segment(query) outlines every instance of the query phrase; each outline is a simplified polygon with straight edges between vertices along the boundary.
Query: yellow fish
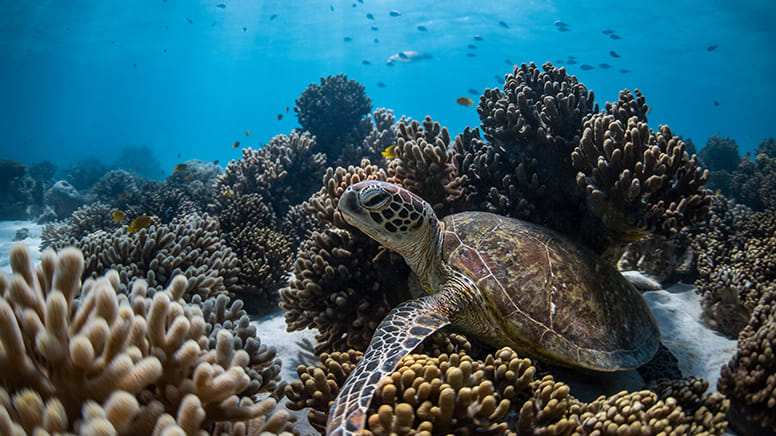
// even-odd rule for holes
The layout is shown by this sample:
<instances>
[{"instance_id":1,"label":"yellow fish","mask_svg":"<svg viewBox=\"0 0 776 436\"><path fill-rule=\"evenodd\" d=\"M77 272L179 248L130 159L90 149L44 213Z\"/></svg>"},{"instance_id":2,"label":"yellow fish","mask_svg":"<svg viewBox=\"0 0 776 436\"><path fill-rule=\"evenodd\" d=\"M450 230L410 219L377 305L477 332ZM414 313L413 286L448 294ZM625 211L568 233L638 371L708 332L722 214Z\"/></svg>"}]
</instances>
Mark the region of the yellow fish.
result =
<instances>
[{"instance_id":1,"label":"yellow fish","mask_svg":"<svg viewBox=\"0 0 776 436\"><path fill-rule=\"evenodd\" d=\"M121 201L123 201L127 199L127 194L125 191L118 196L118 200Z\"/></svg>"},{"instance_id":2,"label":"yellow fish","mask_svg":"<svg viewBox=\"0 0 776 436\"><path fill-rule=\"evenodd\" d=\"M239 141L235 141L233 145L233 148L238 148L240 144L240 142Z\"/></svg>"},{"instance_id":3,"label":"yellow fish","mask_svg":"<svg viewBox=\"0 0 776 436\"><path fill-rule=\"evenodd\" d=\"M187 167L187 165L182 163L180 163L173 168L173 173L185 170Z\"/></svg>"},{"instance_id":4,"label":"yellow fish","mask_svg":"<svg viewBox=\"0 0 776 436\"><path fill-rule=\"evenodd\" d=\"M151 223L151 218L146 215L141 215L132 221L128 227L129 233L134 233L144 228L147 228Z\"/></svg>"},{"instance_id":5,"label":"yellow fish","mask_svg":"<svg viewBox=\"0 0 776 436\"><path fill-rule=\"evenodd\" d=\"M126 217L126 213L120 210L115 210L112 212L112 216L114 223L117 223L121 221Z\"/></svg>"},{"instance_id":6,"label":"yellow fish","mask_svg":"<svg viewBox=\"0 0 776 436\"><path fill-rule=\"evenodd\" d=\"M233 193L230 188L226 188L226 190L224 192L224 196L228 198L231 198L233 195Z\"/></svg>"},{"instance_id":7,"label":"yellow fish","mask_svg":"<svg viewBox=\"0 0 776 436\"><path fill-rule=\"evenodd\" d=\"M460 97L456 99L456 102L460 105L467 107L473 104L473 100L467 97Z\"/></svg>"},{"instance_id":8,"label":"yellow fish","mask_svg":"<svg viewBox=\"0 0 776 436\"><path fill-rule=\"evenodd\" d=\"M391 159L396 158L395 150L396 144L394 144L388 147L381 153L383 157L387 159Z\"/></svg>"},{"instance_id":9,"label":"yellow fish","mask_svg":"<svg viewBox=\"0 0 776 436\"><path fill-rule=\"evenodd\" d=\"M721 188L719 188L715 191L715 195L721 195L722 191L721 192Z\"/></svg>"},{"instance_id":10,"label":"yellow fish","mask_svg":"<svg viewBox=\"0 0 776 436\"><path fill-rule=\"evenodd\" d=\"M191 174L187 175L184 178L185 181L189 181L193 178Z\"/></svg>"}]
</instances>

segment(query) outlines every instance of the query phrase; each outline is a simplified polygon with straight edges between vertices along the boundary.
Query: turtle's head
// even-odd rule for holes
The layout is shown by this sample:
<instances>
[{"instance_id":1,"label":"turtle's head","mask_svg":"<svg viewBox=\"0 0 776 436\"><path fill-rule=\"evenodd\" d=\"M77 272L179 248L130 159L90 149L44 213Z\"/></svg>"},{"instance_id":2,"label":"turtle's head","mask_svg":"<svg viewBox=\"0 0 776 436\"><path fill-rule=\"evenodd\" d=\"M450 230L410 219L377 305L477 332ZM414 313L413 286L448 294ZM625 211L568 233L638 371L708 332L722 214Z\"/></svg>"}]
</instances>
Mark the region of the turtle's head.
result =
<instances>
[{"instance_id":1,"label":"turtle's head","mask_svg":"<svg viewBox=\"0 0 776 436\"><path fill-rule=\"evenodd\" d=\"M417 247L428 242L429 232L437 230L437 219L431 206L418 196L397 185L380 181L369 180L357 183L348 187L339 199L338 208L346 221L383 245L398 252L406 257L417 251Z\"/></svg>"}]
</instances>

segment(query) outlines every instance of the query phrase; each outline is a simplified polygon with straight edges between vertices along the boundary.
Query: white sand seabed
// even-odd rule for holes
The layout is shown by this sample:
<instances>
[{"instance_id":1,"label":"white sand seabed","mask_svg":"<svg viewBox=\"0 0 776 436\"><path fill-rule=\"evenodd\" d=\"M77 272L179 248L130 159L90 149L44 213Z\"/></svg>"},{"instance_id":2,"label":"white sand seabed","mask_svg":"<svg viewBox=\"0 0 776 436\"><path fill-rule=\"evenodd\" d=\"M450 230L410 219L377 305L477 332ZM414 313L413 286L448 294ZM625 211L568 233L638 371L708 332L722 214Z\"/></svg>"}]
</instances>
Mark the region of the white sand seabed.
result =
<instances>
[{"instance_id":1,"label":"white sand seabed","mask_svg":"<svg viewBox=\"0 0 776 436\"><path fill-rule=\"evenodd\" d=\"M736 352L736 341L725 337L707 327L701 320L700 297L696 294L694 286L679 283L662 290L650 291L643 294L660 327L663 344L678 358L680 368L685 376L697 376L709 381L710 391L715 390L721 367L727 363ZM276 348L278 357L283 361L281 377L286 383L297 379L296 370L291 363L299 354L307 351L301 344L303 340L314 343L315 331L287 332L283 311L252 321L257 328L262 343ZM30 221L0 221L0 272L10 274L9 254L17 230L23 227L29 229L29 237L22 241L29 249L33 263L37 265L40 259L40 234L42 226ZM638 376L631 372L626 372L617 377L603 377L598 379L598 389L605 388L600 394L612 394L623 388L638 389ZM578 398L587 396L577 391ZM573 391L576 383L571 383Z\"/></svg>"}]
</instances>

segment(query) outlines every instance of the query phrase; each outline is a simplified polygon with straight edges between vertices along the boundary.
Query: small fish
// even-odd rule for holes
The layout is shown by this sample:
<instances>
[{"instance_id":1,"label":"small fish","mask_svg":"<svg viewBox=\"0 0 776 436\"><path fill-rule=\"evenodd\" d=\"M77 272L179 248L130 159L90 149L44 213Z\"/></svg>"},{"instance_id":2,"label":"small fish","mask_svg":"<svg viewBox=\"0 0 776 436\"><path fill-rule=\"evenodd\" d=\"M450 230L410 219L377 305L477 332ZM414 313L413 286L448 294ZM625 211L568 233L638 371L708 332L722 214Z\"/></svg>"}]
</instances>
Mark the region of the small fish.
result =
<instances>
[{"instance_id":1,"label":"small fish","mask_svg":"<svg viewBox=\"0 0 776 436\"><path fill-rule=\"evenodd\" d=\"M375 19L373 14L369 13L367 13L366 16L366 18L370 20L374 20Z\"/></svg>"},{"instance_id":2,"label":"small fish","mask_svg":"<svg viewBox=\"0 0 776 436\"><path fill-rule=\"evenodd\" d=\"M186 20L189 24L193 24L193 21L189 18L185 18Z\"/></svg>"},{"instance_id":3,"label":"small fish","mask_svg":"<svg viewBox=\"0 0 776 436\"><path fill-rule=\"evenodd\" d=\"M330 5L330 9L333 13L334 9L333 5Z\"/></svg>"},{"instance_id":4,"label":"small fish","mask_svg":"<svg viewBox=\"0 0 776 436\"><path fill-rule=\"evenodd\" d=\"M574 65L577 64L577 61L574 59L567 59L566 64L570 65Z\"/></svg>"},{"instance_id":5,"label":"small fish","mask_svg":"<svg viewBox=\"0 0 776 436\"><path fill-rule=\"evenodd\" d=\"M379 43L379 39L378 38L374 38L373 41L375 44Z\"/></svg>"},{"instance_id":6,"label":"small fish","mask_svg":"<svg viewBox=\"0 0 776 436\"><path fill-rule=\"evenodd\" d=\"M620 69L619 72L623 74L626 74L631 72L631 70L625 69Z\"/></svg>"},{"instance_id":7,"label":"small fish","mask_svg":"<svg viewBox=\"0 0 776 436\"><path fill-rule=\"evenodd\" d=\"M561 27L567 27L568 25L568 24L563 22L559 20L555 20L553 24L556 26Z\"/></svg>"},{"instance_id":8,"label":"small fish","mask_svg":"<svg viewBox=\"0 0 776 436\"><path fill-rule=\"evenodd\" d=\"M499 21L498 23L501 27L506 28L507 28L508 30L509 26L505 21Z\"/></svg>"},{"instance_id":9,"label":"small fish","mask_svg":"<svg viewBox=\"0 0 776 436\"><path fill-rule=\"evenodd\" d=\"M652 110L652 107L648 107L647 112L646 110L646 114L651 114Z\"/></svg>"},{"instance_id":10,"label":"small fish","mask_svg":"<svg viewBox=\"0 0 776 436\"><path fill-rule=\"evenodd\" d=\"M376 84L378 88L386 88L386 85L382 82L377 82L377 84Z\"/></svg>"},{"instance_id":11,"label":"small fish","mask_svg":"<svg viewBox=\"0 0 776 436\"><path fill-rule=\"evenodd\" d=\"M352 38L348 36L347 36L342 39L346 42L351 42L352 40Z\"/></svg>"},{"instance_id":12,"label":"small fish","mask_svg":"<svg viewBox=\"0 0 776 436\"><path fill-rule=\"evenodd\" d=\"M216 7L219 8L223 9L226 8L226 5L222 3L218 4L216 4Z\"/></svg>"},{"instance_id":13,"label":"small fish","mask_svg":"<svg viewBox=\"0 0 776 436\"><path fill-rule=\"evenodd\" d=\"M280 112L278 115L277 113L276 120L282 120L283 116L282 112L281 114Z\"/></svg>"},{"instance_id":14,"label":"small fish","mask_svg":"<svg viewBox=\"0 0 776 436\"><path fill-rule=\"evenodd\" d=\"M245 135L248 136L250 135L250 131L248 130L246 130Z\"/></svg>"},{"instance_id":15,"label":"small fish","mask_svg":"<svg viewBox=\"0 0 776 436\"><path fill-rule=\"evenodd\" d=\"M594 69L595 67L591 65L587 64L582 64L581 66L580 64L580 69L587 71L590 70Z\"/></svg>"},{"instance_id":16,"label":"small fish","mask_svg":"<svg viewBox=\"0 0 776 436\"><path fill-rule=\"evenodd\" d=\"M715 49L719 46L715 44L713 45L708 46L706 50L710 52L715 50Z\"/></svg>"},{"instance_id":17,"label":"small fish","mask_svg":"<svg viewBox=\"0 0 776 436\"><path fill-rule=\"evenodd\" d=\"M610 34L609 37L614 40L618 40L622 39L619 35L615 34Z\"/></svg>"},{"instance_id":18,"label":"small fish","mask_svg":"<svg viewBox=\"0 0 776 436\"><path fill-rule=\"evenodd\" d=\"M184 181L188 181L192 180L193 176L190 174L189 174L184 177Z\"/></svg>"},{"instance_id":19,"label":"small fish","mask_svg":"<svg viewBox=\"0 0 776 436\"><path fill-rule=\"evenodd\" d=\"M162 51L165 53L167 53L167 49L166 48Z\"/></svg>"},{"instance_id":20,"label":"small fish","mask_svg":"<svg viewBox=\"0 0 776 436\"><path fill-rule=\"evenodd\" d=\"M477 46L473 44L469 44L468 43L467 48L472 49L476 49L477 47Z\"/></svg>"},{"instance_id":21,"label":"small fish","mask_svg":"<svg viewBox=\"0 0 776 436\"><path fill-rule=\"evenodd\" d=\"M401 13L397 10L391 10L389 13L389 15L393 17L397 17L401 15Z\"/></svg>"},{"instance_id":22,"label":"small fish","mask_svg":"<svg viewBox=\"0 0 776 436\"><path fill-rule=\"evenodd\" d=\"M720 103L716 100L713 101L714 106L720 106Z\"/></svg>"},{"instance_id":23,"label":"small fish","mask_svg":"<svg viewBox=\"0 0 776 436\"><path fill-rule=\"evenodd\" d=\"M365 65L371 65L371 62L367 60L362 60L362 64Z\"/></svg>"},{"instance_id":24,"label":"small fish","mask_svg":"<svg viewBox=\"0 0 776 436\"><path fill-rule=\"evenodd\" d=\"M187 165L183 163L178 163L173 169L173 173L179 172L187 169Z\"/></svg>"},{"instance_id":25,"label":"small fish","mask_svg":"<svg viewBox=\"0 0 776 436\"><path fill-rule=\"evenodd\" d=\"M399 58L404 59L408 59L407 53L406 55L404 52L398 52L398 54Z\"/></svg>"},{"instance_id":26,"label":"small fish","mask_svg":"<svg viewBox=\"0 0 776 436\"><path fill-rule=\"evenodd\" d=\"M120 201L123 201L127 199L128 194L126 192L122 192L118 197L119 202Z\"/></svg>"},{"instance_id":27,"label":"small fish","mask_svg":"<svg viewBox=\"0 0 776 436\"><path fill-rule=\"evenodd\" d=\"M181 153L178 153L177 156L177 158L181 158Z\"/></svg>"},{"instance_id":28,"label":"small fish","mask_svg":"<svg viewBox=\"0 0 776 436\"><path fill-rule=\"evenodd\" d=\"M135 68L137 68L137 64L135 62L133 65L133 68L137 69Z\"/></svg>"},{"instance_id":29,"label":"small fish","mask_svg":"<svg viewBox=\"0 0 776 436\"><path fill-rule=\"evenodd\" d=\"M493 76L497 83L502 84L503 84L504 78L498 75L495 75Z\"/></svg>"},{"instance_id":30,"label":"small fish","mask_svg":"<svg viewBox=\"0 0 776 436\"><path fill-rule=\"evenodd\" d=\"M568 32L570 29L567 27L558 27L558 30L561 32Z\"/></svg>"},{"instance_id":31,"label":"small fish","mask_svg":"<svg viewBox=\"0 0 776 436\"><path fill-rule=\"evenodd\" d=\"M359 3L363 4L364 3L363 0L358 0L358 4Z\"/></svg>"},{"instance_id":32,"label":"small fish","mask_svg":"<svg viewBox=\"0 0 776 436\"><path fill-rule=\"evenodd\" d=\"M238 148L240 144L240 142L238 141L236 141L234 142L232 147L234 148Z\"/></svg>"},{"instance_id":33,"label":"small fish","mask_svg":"<svg viewBox=\"0 0 776 436\"><path fill-rule=\"evenodd\" d=\"M620 58L621 56L617 53L614 51L610 51L609 53L611 57L616 58Z\"/></svg>"},{"instance_id":34,"label":"small fish","mask_svg":"<svg viewBox=\"0 0 776 436\"><path fill-rule=\"evenodd\" d=\"M615 33L615 30L610 29L606 29L601 32L605 35L609 35Z\"/></svg>"},{"instance_id":35,"label":"small fish","mask_svg":"<svg viewBox=\"0 0 776 436\"><path fill-rule=\"evenodd\" d=\"M395 150L396 145L394 144L388 147L381 153L384 158L387 159L393 159L396 157Z\"/></svg>"},{"instance_id":36,"label":"small fish","mask_svg":"<svg viewBox=\"0 0 776 436\"><path fill-rule=\"evenodd\" d=\"M475 35L473 38L474 40L479 41L483 41L483 37L479 35Z\"/></svg>"},{"instance_id":37,"label":"small fish","mask_svg":"<svg viewBox=\"0 0 776 436\"><path fill-rule=\"evenodd\" d=\"M352 8L356 8L357 7L356 3L353 3L352 6Z\"/></svg>"},{"instance_id":38,"label":"small fish","mask_svg":"<svg viewBox=\"0 0 776 436\"><path fill-rule=\"evenodd\" d=\"M289 112L289 106L286 106L285 111L285 112Z\"/></svg>"},{"instance_id":39,"label":"small fish","mask_svg":"<svg viewBox=\"0 0 776 436\"><path fill-rule=\"evenodd\" d=\"M146 215L141 215L133 220L130 224L127 229L129 233L134 233L140 230L148 227L151 223L151 218Z\"/></svg>"},{"instance_id":40,"label":"small fish","mask_svg":"<svg viewBox=\"0 0 776 436\"><path fill-rule=\"evenodd\" d=\"M231 189L227 187L223 193L224 196L228 198L231 198L233 195L233 193Z\"/></svg>"},{"instance_id":41,"label":"small fish","mask_svg":"<svg viewBox=\"0 0 776 436\"><path fill-rule=\"evenodd\" d=\"M473 100L467 97L460 97L456 99L456 102L460 105L467 107L473 104L474 103Z\"/></svg>"},{"instance_id":42,"label":"small fish","mask_svg":"<svg viewBox=\"0 0 776 436\"><path fill-rule=\"evenodd\" d=\"M599 66L602 69L610 69L612 66L606 63L600 63Z\"/></svg>"},{"instance_id":43,"label":"small fish","mask_svg":"<svg viewBox=\"0 0 776 436\"><path fill-rule=\"evenodd\" d=\"M215 27L217 23L218 22L215 21L211 22L211 27Z\"/></svg>"},{"instance_id":44,"label":"small fish","mask_svg":"<svg viewBox=\"0 0 776 436\"><path fill-rule=\"evenodd\" d=\"M472 95L479 96L480 94L480 92L474 89L471 88L467 90L468 93Z\"/></svg>"},{"instance_id":45,"label":"small fish","mask_svg":"<svg viewBox=\"0 0 776 436\"><path fill-rule=\"evenodd\" d=\"M380 29L376 26L371 26L371 30L373 31L377 31Z\"/></svg>"},{"instance_id":46,"label":"small fish","mask_svg":"<svg viewBox=\"0 0 776 436\"><path fill-rule=\"evenodd\" d=\"M217 165L219 164L219 160L217 159L213 161L213 165Z\"/></svg>"},{"instance_id":47,"label":"small fish","mask_svg":"<svg viewBox=\"0 0 776 436\"><path fill-rule=\"evenodd\" d=\"M570 59L576 59L576 56L572 55L568 55L567 58Z\"/></svg>"},{"instance_id":48,"label":"small fish","mask_svg":"<svg viewBox=\"0 0 776 436\"><path fill-rule=\"evenodd\" d=\"M476 54L475 53L467 52L466 55L468 57L476 57Z\"/></svg>"},{"instance_id":49,"label":"small fish","mask_svg":"<svg viewBox=\"0 0 776 436\"><path fill-rule=\"evenodd\" d=\"M504 61L507 65L512 66L514 65L510 59L505 59Z\"/></svg>"},{"instance_id":50,"label":"small fish","mask_svg":"<svg viewBox=\"0 0 776 436\"><path fill-rule=\"evenodd\" d=\"M717 188L715 192L715 195L721 195L722 193L721 188Z\"/></svg>"},{"instance_id":51,"label":"small fish","mask_svg":"<svg viewBox=\"0 0 776 436\"><path fill-rule=\"evenodd\" d=\"M121 221L126 217L126 213L120 210L114 210L112 213L113 223L117 223Z\"/></svg>"},{"instance_id":52,"label":"small fish","mask_svg":"<svg viewBox=\"0 0 776 436\"><path fill-rule=\"evenodd\" d=\"M242 30L244 31L242 32L247 32L247 27L244 26Z\"/></svg>"},{"instance_id":53,"label":"small fish","mask_svg":"<svg viewBox=\"0 0 776 436\"><path fill-rule=\"evenodd\" d=\"M418 31L426 32L428 30L427 27L423 26L424 25L421 25L417 26L417 28Z\"/></svg>"},{"instance_id":54,"label":"small fish","mask_svg":"<svg viewBox=\"0 0 776 436\"><path fill-rule=\"evenodd\" d=\"M278 16L278 14L272 14L269 19L270 21L275 20Z\"/></svg>"}]
</instances>

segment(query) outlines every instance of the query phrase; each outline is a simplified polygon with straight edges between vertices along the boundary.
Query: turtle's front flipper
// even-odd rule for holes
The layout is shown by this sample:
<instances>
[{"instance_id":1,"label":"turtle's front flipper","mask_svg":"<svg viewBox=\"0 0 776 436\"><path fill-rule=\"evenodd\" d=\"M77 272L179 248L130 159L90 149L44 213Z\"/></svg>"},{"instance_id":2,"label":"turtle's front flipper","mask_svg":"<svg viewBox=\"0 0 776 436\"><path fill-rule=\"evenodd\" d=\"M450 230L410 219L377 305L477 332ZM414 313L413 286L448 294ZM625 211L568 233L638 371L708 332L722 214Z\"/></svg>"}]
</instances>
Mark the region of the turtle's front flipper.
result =
<instances>
[{"instance_id":1,"label":"turtle's front flipper","mask_svg":"<svg viewBox=\"0 0 776 436\"><path fill-rule=\"evenodd\" d=\"M379 325L362 359L350 374L330 409L326 435L333 436L360 435L365 425L366 412L379 382L394 371L403 357L410 353L425 338L444 326L450 323L449 316L441 303L442 295L438 293L405 302L393 309Z\"/></svg>"}]
</instances>

